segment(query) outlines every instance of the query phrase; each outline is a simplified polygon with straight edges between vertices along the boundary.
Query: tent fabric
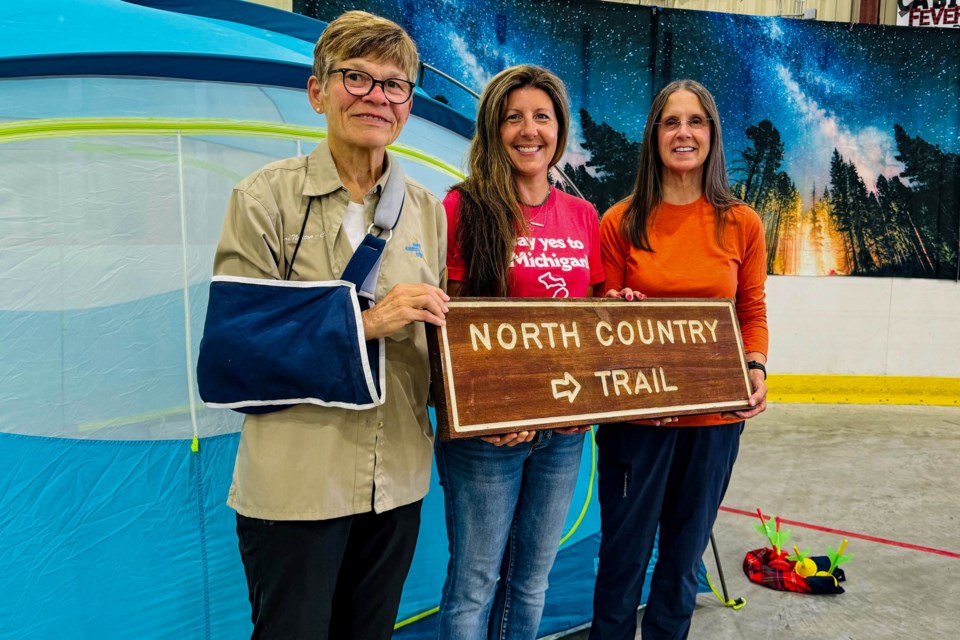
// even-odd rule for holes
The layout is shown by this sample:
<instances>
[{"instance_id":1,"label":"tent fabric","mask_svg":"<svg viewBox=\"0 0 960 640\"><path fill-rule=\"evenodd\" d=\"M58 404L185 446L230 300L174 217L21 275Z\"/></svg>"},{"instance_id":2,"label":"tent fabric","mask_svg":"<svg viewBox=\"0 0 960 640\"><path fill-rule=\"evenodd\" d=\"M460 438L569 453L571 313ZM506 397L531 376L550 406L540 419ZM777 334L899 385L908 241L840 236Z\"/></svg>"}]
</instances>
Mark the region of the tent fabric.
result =
<instances>
[{"instance_id":1,"label":"tent fabric","mask_svg":"<svg viewBox=\"0 0 960 640\"><path fill-rule=\"evenodd\" d=\"M213 257L229 192L245 175L276 159L309 152L322 133L302 91L252 86L138 78L0 79L0 151L0 167L9 179L0 192L0 269L6 275L0 293L0 337L5 345L19 345L20 357L0 358L0 431L58 436L127 439L143 437L190 437L195 419L199 436L238 430L239 420L208 411L190 398L188 380L202 328ZM460 175L452 169L466 149L466 139L413 116L403 137L419 144L395 149L408 175L440 194ZM242 128L241 124L272 121L294 124L301 136L280 137ZM153 116L135 121L140 128L122 135L111 132L115 122L129 125L138 108L151 110ZM215 116L237 128L202 136L202 126ZM35 129L10 142L3 137L5 127L30 122ZM201 135L184 135L181 128L199 121ZM65 91L69 98L55 102L48 96ZM189 363L184 341L191 337Z\"/></svg>"},{"instance_id":2,"label":"tent fabric","mask_svg":"<svg viewBox=\"0 0 960 640\"><path fill-rule=\"evenodd\" d=\"M249 608L231 512L225 504L242 418L235 412L205 408L197 395L195 371L214 253L229 192L242 177L273 160L308 153L325 134L325 122L311 110L303 92L313 44L263 25L162 10L115 0L53 0L43 3L2 3L0 15L0 174L0 355L0 560L0 638L238 638L250 634ZM409 176L440 196L461 177L468 146L462 115L432 101L418 94L413 115L392 150ZM590 545L599 528L594 482L595 448L588 446L567 524L543 628L555 630L574 623L571 606L555 601L565 587L580 604L588 602L593 572ZM426 499L420 540L401 604L399 634L423 628L437 604L447 559L442 494L435 480ZM585 550L573 574L562 573L576 550Z\"/></svg>"},{"instance_id":3,"label":"tent fabric","mask_svg":"<svg viewBox=\"0 0 960 640\"><path fill-rule=\"evenodd\" d=\"M0 434L0 536L0 565L6 569L0 573L0 638L18 639L119 638L236 638L249 633L245 608L246 589L235 541L233 512L224 504L222 489L229 481L238 438L235 434L204 439L200 452L192 453L189 440L97 441Z\"/></svg>"},{"instance_id":4,"label":"tent fabric","mask_svg":"<svg viewBox=\"0 0 960 640\"><path fill-rule=\"evenodd\" d=\"M264 29L269 32L283 34L312 43L318 39L323 27L315 20L300 14L242 0L205 0L201 3L194 0L124 0L131 4L160 9L176 13L212 18Z\"/></svg>"},{"instance_id":5,"label":"tent fabric","mask_svg":"<svg viewBox=\"0 0 960 640\"><path fill-rule=\"evenodd\" d=\"M119 76L169 78L253 84L302 90L311 74L314 43L326 24L317 20L236 0L201 2L142 0L137 4L120 0L52 0L39 5L31 3L5 3L0 12L2 23L16 26L5 30L0 41L0 78L58 76ZM473 134L473 113L459 112L417 89L412 113L468 139ZM90 33L105 33L110 37L91 39Z\"/></svg>"},{"instance_id":6,"label":"tent fabric","mask_svg":"<svg viewBox=\"0 0 960 640\"><path fill-rule=\"evenodd\" d=\"M38 5L5 3L0 9L0 170L6 178L0 188L0 479L0 532L5 571L0 578L0 638L236 638L250 634L249 609L231 512L225 504L241 421L237 413L206 409L197 396L194 374L214 253L229 192L245 175L275 159L308 153L325 134L324 121L311 110L304 93L313 44L246 25L170 13L109 0L56 0ZM393 150L408 175L439 195L460 178L468 141L461 135L415 113ZM436 597L431 583L425 581L407 597L402 615L412 617ZM300 81L284 80L284 66L299 69ZM432 575L438 569L427 553L419 561ZM202 75L190 69L194 61L208 69Z\"/></svg>"},{"instance_id":7,"label":"tent fabric","mask_svg":"<svg viewBox=\"0 0 960 640\"><path fill-rule=\"evenodd\" d=\"M156 76L161 77L198 77L211 80L232 80L281 86L304 87L312 61L312 46L302 40L284 34L272 33L246 25L190 16L138 6L115 0L56 0L46 3L3 3L3 21L16 27L5 31L0 43L0 77L79 74ZM315 21L320 33L324 24ZM110 37L91 38L99 33Z\"/></svg>"}]
</instances>

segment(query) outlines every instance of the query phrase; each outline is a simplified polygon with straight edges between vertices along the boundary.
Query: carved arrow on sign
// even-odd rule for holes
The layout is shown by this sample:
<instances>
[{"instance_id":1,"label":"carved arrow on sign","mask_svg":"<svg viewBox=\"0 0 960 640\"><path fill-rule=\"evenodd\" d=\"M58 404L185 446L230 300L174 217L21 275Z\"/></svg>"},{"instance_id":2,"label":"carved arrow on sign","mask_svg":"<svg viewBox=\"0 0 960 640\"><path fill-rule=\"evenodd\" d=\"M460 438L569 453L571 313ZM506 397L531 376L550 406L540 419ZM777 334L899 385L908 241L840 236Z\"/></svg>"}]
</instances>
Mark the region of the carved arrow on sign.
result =
<instances>
[{"instance_id":1,"label":"carved arrow on sign","mask_svg":"<svg viewBox=\"0 0 960 640\"><path fill-rule=\"evenodd\" d=\"M575 378L568 372L564 372L564 378L551 380L552 392L555 399L560 399L566 396L571 404L573 403L581 388L581 386ZM568 389L560 390L560 386L568 387L572 382L573 390Z\"/></svg>"}]
</instances>

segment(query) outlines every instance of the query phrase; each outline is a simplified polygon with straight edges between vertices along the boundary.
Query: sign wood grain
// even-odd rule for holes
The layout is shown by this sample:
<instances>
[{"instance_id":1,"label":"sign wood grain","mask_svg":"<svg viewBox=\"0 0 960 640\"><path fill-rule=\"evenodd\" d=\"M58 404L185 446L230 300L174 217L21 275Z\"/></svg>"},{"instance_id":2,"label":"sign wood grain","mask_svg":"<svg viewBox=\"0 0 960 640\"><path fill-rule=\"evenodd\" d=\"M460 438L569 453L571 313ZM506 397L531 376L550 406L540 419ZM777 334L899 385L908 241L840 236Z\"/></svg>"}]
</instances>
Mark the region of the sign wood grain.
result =
<instances>
[{"instance_id":1,"label":"sign wood grain","mask_svg":"<svg viewBox=\"0 0 960 640\"><path fill-rule=\"evenodd\" d=\"M460 298L451 300L444 328L427 325L433 399L436 404L439 434L444 439L638 419L738 410L749 406L750 385L733 301L724 299L650 299L634 302L604 299L504 299Z\"/></svg>"}]
</instances>

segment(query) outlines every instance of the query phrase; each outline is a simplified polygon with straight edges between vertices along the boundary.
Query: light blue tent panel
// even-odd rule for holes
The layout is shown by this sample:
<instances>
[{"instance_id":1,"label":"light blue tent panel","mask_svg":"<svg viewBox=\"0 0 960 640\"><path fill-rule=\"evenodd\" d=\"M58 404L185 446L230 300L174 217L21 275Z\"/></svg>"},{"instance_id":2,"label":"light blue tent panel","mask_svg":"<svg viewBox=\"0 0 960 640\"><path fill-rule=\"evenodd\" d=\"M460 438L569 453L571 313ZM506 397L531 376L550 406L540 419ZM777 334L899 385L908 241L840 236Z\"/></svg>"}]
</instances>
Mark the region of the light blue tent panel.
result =
<instances>
[{"instance_id":1,"label":"light blue tent panel","mask_svg":"<svg viewBox=\"0 0 960 640\"><path fill-rule=\"evenodd\" d=\"M181 1L53 0L43 3L3 3L0 12L0 170L0 340L0 542L0 638L239 638L250 634L249 608L231 512L225 504L241 422L238 413L205 409L198 399L193 378L214 252L229 191L246 174L274 159L308 153L324 134L324 123L309 107L303 91L312 58L313 41L324 25L307 18L228 0L194 3ZM595 449L587 446L549 596L542 633L571 629L589 620L599 519L594 486ZM409 174L439 195L460 178L471 124L462 116L418 92L410 120L394 150ZM426 500L420 540L401 605L398 637L424 637L439 596L447 558L442 497L435 480ZM150 5L179 8L183 13L153 9Z\"/></svg>"}]
</instances>

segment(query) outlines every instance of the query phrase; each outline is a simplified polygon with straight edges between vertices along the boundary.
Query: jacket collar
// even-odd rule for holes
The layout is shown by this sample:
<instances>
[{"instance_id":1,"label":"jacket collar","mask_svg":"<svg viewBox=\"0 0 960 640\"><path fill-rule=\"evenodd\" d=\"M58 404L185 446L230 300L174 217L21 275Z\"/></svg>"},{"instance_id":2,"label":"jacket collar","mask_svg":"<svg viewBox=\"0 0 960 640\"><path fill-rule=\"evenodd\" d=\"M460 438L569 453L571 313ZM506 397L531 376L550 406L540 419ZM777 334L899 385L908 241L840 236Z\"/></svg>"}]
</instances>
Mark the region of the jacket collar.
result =
<instances>
[{"instance_id":1,"label":"jacket collar","mask_svg":"<svg viewBox=\"0 0 960 640\"><path fill-rule=\"evenodd\" d=\"M303 192L307 196L324 196L335 192L341 189L347 191L340 178L326 139L320 141L316 147L309 155L307 161L307 169ZM366 195L379 195L382 191L387 180L393 160L390 154L385 151L385 170L373 187Z\"/></svg>"}]
</instances>

